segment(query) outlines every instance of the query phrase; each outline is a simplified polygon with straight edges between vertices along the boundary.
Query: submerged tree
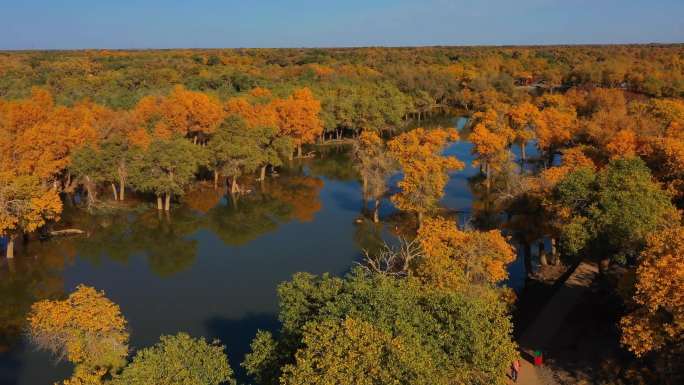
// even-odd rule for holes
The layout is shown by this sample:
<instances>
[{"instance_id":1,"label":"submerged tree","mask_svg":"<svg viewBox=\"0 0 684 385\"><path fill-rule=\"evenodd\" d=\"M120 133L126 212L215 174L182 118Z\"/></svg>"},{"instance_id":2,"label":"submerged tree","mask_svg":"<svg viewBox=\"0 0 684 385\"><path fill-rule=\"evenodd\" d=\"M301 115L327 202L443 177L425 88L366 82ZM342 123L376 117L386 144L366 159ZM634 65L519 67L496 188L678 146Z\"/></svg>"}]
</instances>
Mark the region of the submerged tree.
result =
<instances>
[{"instance_id":1,"label":"submerged tree","mask_svg":"<svg viewBox=\"0 0 684 385\"><path fill-rule=\"evenodd\" d=\"M463 163L451 156L443 156L442 153L447 143L458 138L456 131L452 129L437 129L429 130L419 128L400 135L388 143L388 147L393 157L400 163L403 173L403 179L398 184L402 191L393 196L392 200L399 209L417 213L419 224L422 223L424 215L434 210L442 197L449 177L448 172L463 168Z\"/></svg>"},{"instance_id":2,"label":"submerged tree","mask_svg":"<svg viewBox=\"0 0 684 385\"><path fill-rule=\"evenodd\" d=\"M521 153L520 153L522 162L526 162L526 146L528 142L534 138L534 126L538 121L540 113L539 109L531 103L527 102L522 103L514 106L507 112L510 119L513 132L513 141L518 144L519 144Z\"/></svg>"},{"instance_id":3,"label":"submerged tree","mask_svg":"<svg viewBox=\"0 0 684 385\"><path fill-rule=\"evenodd\" d=\"M381 138L374 131L364 131L354 143L353 152L356 167L362 179L362 191L364 203L368 197L374 199L373 222L379 222L379 211L380 199L387 193L388 187L388 181L390 177L396 170L395 162L389 155Z\"/></svg>"},{"instance_id":4,"label":"submerged tree","mask_svg":"<svg viewBox=\"0 0 684 385\"><path fill-rule=\"evenodd\" d=\"M241 118L233 116L226 119L208 143L209 167L214 173L215 185L221 175L231 178L231 186L230 190L233 194L239 192L237 181L241 175L259 170L260 174L259 179L263 181L266 175L266 169L269 165L275 167L282 165L282 158L292 153L292 142L290 138L279 135L278 131L275 127L261 126L251 127Z\"/></svg>"},{"instance_id":5,"label":"submerged tree","mask_svg":"<svg viewBox=\"0 0 684 385\"><path fill-rule=\"evenodd\" d=\"M62 203L58 193L52 188L45 187L37 177L29 175L14 175L4 170L0 172L0 235L7 237L8 241L6 254L7 258L14 258L14 243L17 236L35 231L43 226L50 220L58 220L62 209Z\"/></svg>"},{"instance_id":6,"label":"submerged tree","mask_svg":"<svg viewBox=\"0 0 684 385\"><path fill-rule=\"evenodd\" d=\"M131 182L138 190L154 193L157 198L157 209L169 211L172 195L181 195L185 192L185 188L192 182L200 164L204 163L203 154L200 147L194 145L187 140L177 136L168 140L154 140L144 151L142 155L135 158L132 162Z\"/></svg>"},{"instance_id":7,"label":"submerged tree","mask_svg":"<svg viewBox=\"0 0 684 385\"><path fill-rule=\"evenodd\" d=\"M314 142L323 132L323 124L320 118L321 104L314 96L310 89L306 88L297 89L289 98L276 100L273 105L277 115L278 128L281 134L292 138L297 151L298 156L302 157L302 145Z\"/></svg>"}]
</instances>

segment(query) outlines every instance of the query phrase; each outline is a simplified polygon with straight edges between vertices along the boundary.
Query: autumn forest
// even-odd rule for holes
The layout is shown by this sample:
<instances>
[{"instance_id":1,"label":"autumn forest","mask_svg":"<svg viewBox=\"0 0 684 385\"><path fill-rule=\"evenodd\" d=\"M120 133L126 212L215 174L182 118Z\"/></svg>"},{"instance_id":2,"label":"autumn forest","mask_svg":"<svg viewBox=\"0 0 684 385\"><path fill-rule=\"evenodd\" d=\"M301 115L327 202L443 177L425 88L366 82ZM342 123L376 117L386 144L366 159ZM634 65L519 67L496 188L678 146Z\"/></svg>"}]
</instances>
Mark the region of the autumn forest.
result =
<instances>
[{"instance_id":1,"label":"autumn forest","mask_svg":"<svg viewBox=\"0 0 684 385\"><path fill-rule=\"evenodd\" d=\"M0 268L0 381L20 385L42 380L66 385L171 384L347 385L374 384L509 384L512 363L522 359L525 384L678 384L684 376L684 45L652 45L278 49L18 51L0 53L0 239L4 251Z\"/></svg>"}]
</instances>

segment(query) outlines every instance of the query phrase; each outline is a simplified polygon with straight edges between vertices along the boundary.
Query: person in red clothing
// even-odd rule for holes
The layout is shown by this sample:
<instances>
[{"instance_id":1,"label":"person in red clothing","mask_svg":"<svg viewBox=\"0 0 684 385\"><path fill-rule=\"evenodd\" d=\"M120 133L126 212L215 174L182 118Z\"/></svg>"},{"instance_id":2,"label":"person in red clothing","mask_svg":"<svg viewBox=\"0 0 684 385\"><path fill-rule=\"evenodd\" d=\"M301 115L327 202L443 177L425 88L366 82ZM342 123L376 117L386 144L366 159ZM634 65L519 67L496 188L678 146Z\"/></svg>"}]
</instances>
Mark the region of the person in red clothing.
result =
<instances>
[{"instance_id":1,"label":"person in red clothing","mask_svg":"<svg viewBox=\"0 0 684 385\"><path fill-rule=\"evenodd\" d=\"M514 360L511 366L511 371L512 369L511 376L511 377L514 382L517 382L520 370L520 363L519 359L515 359L517 360Z\"/></svg>"}]
</instances>

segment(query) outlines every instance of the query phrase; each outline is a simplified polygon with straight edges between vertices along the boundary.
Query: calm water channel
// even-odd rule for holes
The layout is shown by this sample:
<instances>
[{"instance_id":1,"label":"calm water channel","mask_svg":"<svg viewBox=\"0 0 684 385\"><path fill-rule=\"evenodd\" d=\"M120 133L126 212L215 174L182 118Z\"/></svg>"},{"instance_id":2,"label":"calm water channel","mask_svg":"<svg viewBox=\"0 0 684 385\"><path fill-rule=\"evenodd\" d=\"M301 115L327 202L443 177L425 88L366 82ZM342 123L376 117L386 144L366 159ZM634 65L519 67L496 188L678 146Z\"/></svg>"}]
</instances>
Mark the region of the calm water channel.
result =
<instances>
[{"instance_id":1,"label":"calm water channel","mask_svg":"<svg viewBox=\"0 0 684 385\"><path fill-rule=\"evenodd\" d=\"M361 250L376 247L401 227L402 218L387 200L381 204L383 224L357 223L362 207L360 185L352 170L347 148L325 147L320 156L289 168L252 193L234 202L209 187L192 189L181 207L175 208L167 218L154 210L130 211L94 216L67 207L61 226L77 227L89 231L89 236L29 243L10 264L3 260L0 269L0 384L32 385L53 383L69 376L72 368L66 364L55 364L47 354L32 350L21 338L24 317L32 302L39 299L63 297L81 283L105 290L108 297L118 304L129 323L132 348L154 345L160 335L184 331L196 336L220 339L226 346L231 364L244 381L244 374L239 366L257 329L278 329L276 286L296 272L345 274L361 256ZM472 167L471 144L460 140L445 151L465 162L467 167L451 176L443 202L445 208L464 213L459 218L466 221L475 203L468 179L478 172ZM519 287L523 279L523 263L519 260L511 266L510 286ZM451 119L451 123L462 129L466 119Z\"/></svg>"}]
</instances>

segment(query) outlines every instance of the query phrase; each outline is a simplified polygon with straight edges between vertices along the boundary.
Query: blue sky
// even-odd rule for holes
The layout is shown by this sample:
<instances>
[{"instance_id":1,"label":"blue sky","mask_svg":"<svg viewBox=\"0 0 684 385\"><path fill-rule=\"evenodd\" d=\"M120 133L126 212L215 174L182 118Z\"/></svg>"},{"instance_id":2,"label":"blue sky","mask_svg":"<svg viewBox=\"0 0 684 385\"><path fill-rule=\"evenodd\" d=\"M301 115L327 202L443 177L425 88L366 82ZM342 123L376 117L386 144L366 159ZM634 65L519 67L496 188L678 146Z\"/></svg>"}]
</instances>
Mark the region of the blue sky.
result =
<instances>
[{"instance_id":1,"label":"blue sky","mask_svg":"<svg viewBox=\"0 0 684 385\"><path fill-rule=\"evenodd\" d=\"M0 49L148 48L203 47L310 47L387 45L392 46L435 45L624 43L671 42L684 42L684 0L425 0L419 1L391 0L194 0L0 0Z\"/></svg>"}]
</instances>

